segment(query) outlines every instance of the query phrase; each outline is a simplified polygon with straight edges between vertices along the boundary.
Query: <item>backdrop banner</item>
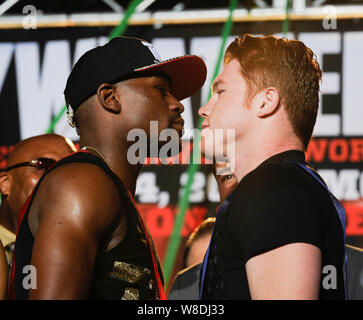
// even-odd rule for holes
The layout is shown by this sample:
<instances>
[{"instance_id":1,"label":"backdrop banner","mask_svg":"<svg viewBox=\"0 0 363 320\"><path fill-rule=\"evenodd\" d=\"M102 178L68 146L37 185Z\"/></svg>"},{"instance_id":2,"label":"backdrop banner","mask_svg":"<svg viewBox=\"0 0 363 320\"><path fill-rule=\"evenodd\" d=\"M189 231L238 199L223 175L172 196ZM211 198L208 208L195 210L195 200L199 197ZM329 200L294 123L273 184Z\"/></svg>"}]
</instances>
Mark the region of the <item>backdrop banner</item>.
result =
<instances>
[{"instance_id":1,"label":"backdrop banner","mask_svg":"<svg viewBox=\"0 0 363 320\"><path fill-rule=\"evenodd\" d=\"M358 19L337 20L336 29L325 30L322 21L290 21L290 32L286 37L301 40L315 52L323 72L323 80L321 88L320 108L313 139L306 154L307 160L316 168L336 197L344 204L347 214L346 234L348 243L363 248L363 124L363 93L362 86L363 64L363 25ZM64 106L63 92L68 74L76 61L87 50L105 43L112 27L75 27L71 28L14 29L0 29L0 167L4 167L6 159L14 144L24 138L45 133L52 121ZM197 24L199 25L130 26L124 35L140 37L151 42L163 59L188 54L197 54L205 60L208 70L208 76L203 89L192 97L183 101L186 133L183 138L184 149L178 165L173 157L167 165L152 160L144 168L139 177L136 193L136 201L155 241L161 260L163 260L176 213L178 200L187 181L188 160L192 144L192 129L198 126L198 108L206 102L221 40L222 24ZM181 255L186 238L201 221L208 216L214 216L219 200L217 185L212 174L211 165L201 165L196 174L189 200L190 204L182 231L183 242L178 255L175 271L180 269ZM281 22L277 21L235 23L227 45L239 34L248 33L256 35L273 34L281 37ZM78 137L74 129L68 125L64 114L55 127L54 132L68 137L77 143Z\"/></svg>"}]
</instances>

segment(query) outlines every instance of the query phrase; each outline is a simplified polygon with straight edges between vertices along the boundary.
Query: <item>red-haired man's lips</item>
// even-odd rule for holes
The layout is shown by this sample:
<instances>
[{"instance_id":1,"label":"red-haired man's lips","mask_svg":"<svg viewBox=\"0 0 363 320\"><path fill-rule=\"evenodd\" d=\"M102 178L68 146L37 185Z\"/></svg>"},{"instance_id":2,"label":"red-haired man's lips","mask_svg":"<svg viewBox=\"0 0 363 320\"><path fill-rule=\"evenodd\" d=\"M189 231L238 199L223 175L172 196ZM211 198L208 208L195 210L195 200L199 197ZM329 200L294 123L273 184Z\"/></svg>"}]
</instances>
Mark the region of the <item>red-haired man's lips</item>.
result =
<instances>
[{"instance_id":1,"label":"red-haired man's lips","mask_svg":"<svg viewBox=\"0 0 363 320\"><path fill-rule=\"evenodd\" d=\"M210 126L206 123L204 122L203 122L201 126L201 130L202 130L206 128Z\"/></svg>"}]
</instances>

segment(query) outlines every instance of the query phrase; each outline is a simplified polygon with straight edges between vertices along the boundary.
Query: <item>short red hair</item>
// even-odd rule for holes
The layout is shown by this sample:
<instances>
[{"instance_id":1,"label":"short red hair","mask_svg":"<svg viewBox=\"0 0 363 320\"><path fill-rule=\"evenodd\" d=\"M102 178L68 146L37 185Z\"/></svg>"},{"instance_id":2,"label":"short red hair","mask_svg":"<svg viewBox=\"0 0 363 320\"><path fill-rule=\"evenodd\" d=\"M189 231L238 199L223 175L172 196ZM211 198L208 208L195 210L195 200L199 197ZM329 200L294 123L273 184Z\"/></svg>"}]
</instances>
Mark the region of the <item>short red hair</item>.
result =
<instances>
[{"instance_id":1,"label":"short red hair","mask_svg":"<svg viewBox=\"0 0 363 320\"><path fill-rule=\"evenodd\" d=\"M248 85L250 96L254 96L258 92L269 87L274 87L279 91L282 103L285 107L290 122L295 133L303 143L306 150L310 141L316 120L319 101L319 91L322 74L317 60L313 52L300 41L294 40L288 40L284 38L278 38L274 36L256 37L248 34L244 34L233 41L226 50L224 62L227 63L234 59L238 60L241 66L241 72Z\"/></svg>"}]
</instances>

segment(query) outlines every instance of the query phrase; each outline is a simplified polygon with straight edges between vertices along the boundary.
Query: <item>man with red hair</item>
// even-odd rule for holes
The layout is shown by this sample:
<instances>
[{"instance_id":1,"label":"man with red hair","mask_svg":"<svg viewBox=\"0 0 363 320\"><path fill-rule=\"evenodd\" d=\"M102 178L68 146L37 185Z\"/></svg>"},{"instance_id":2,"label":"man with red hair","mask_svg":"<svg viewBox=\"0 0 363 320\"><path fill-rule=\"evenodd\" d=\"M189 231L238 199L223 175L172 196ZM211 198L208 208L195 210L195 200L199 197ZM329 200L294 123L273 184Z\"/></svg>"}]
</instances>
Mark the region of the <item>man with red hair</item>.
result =
<instances>
[{"instance_id":1,"label":"man with red hair","mask_svg":"<svg viewBox=\"0 0 363 320\"><path fill-rule=\"evenodd\" d=\"M200 108L199 113L204 119L202 126L202 152L209 158L227 158L239 183L229 205L228 210L217 217L209 251L204 260L201 299L344 299L343 267L345 254L344 249L344 213L340 204L327 189L323 181L313 169L305 163L304 153L311 138L318 110L320 80L322 73L312 51L301 42L296 40L279 39L273 36L255 37L246 34L235 39L226 51L223 70L212 84L213 93L207 104ZM213 151L205 140L208 132L215 138L218 130L225 134L231 128L234 132L234 149L228 148L233 143L227 139L215 139Z\"/></svg>"}]
</instances>

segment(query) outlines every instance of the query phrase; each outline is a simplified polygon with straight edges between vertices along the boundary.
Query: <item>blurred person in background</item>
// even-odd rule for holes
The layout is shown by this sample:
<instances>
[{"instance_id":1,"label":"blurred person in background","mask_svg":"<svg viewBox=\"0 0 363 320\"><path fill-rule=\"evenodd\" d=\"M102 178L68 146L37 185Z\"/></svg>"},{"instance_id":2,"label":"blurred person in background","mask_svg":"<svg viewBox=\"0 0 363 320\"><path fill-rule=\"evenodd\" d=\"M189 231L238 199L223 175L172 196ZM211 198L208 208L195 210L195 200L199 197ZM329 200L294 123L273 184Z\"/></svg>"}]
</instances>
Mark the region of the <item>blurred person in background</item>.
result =
<instances>
[{"instance_id":1,"label":"blurred person in background","mask_svg":"<svg viewBox=\"0 0 363 320\"><path fill-rule=\"evenodd\" d=\"M16 144L7 161L5 169L0 170L0 191L1 195L0 218L0 238L5 249L7 259L9 266L11 263L13 250L18 224L19 215L21 208L45 171L58 160L76 151L76 147L69 139L57 134L44 134L26 139Z\"/></svg>"},{"instance_id":2,"label":"blurred person in background","mask_svg":"<svg viewBox=\"0 0 363 320\"><path fill-rule=\"evenodd\" d=\"M183 267L184 269L203 261L204 255L208 247L215 220L215 217L210 217L201 222L201 223L191 234L187 240L183 256Z\"/></svg>"},{"instance_id":3,"label":"blurred person in background","mask_svg":"<svg viewBox=\"0 0 363 320\"><path fill-rule=\"evenodd\" d=\"M363 249L353 246L346 244L347 260L348 280L349 300L363 300Z\"/></svg>"},{"instance_id":4,"label":"blurred person in background","mask_svg":"<svg viewBox=\"0 0 363 320\"><path fill-rule=\"evenodd\" d=\"M8 266L5 254L5 251L1 241L0 239L0 300L2 300L6 298L7 289L8 277Z\"/></svg>"},{"instance_id":5,"label":"blurred person in background","mask_svg":"<svg viewBox=\"0 0 363 320\"><path fill-rule=\"evenodd\" d=\"M215 221L215 217L211 217L204 220L191 234L187 240L183 256L183 269L177 273L174 280L168 296L168 300L199 300L199 279L201 264L208 247L212 233Z\"/></svg>"},{"instance_id":6,"label":"blurred person in background","mask_svg":"<svg viewBox=\"0 0 363 320\"><path fill-rule=\"evenodd\" d=\"M208 248L214 225L216 218L211 217L204 220L192 233L187 240L183 255L183 267L184 269L177 273L168 296L168 300L199 300L200 278L201 264ZM227 198L236 187L238 184L236 177L230 172L226 163L219 163L214 162L213 171L215 178L217 182L221 205L217 209L217 215L220 210L226 210L228 206ZM217 175L216 168L224 169L222 174Z\"/></svg>"}]
</instances>

